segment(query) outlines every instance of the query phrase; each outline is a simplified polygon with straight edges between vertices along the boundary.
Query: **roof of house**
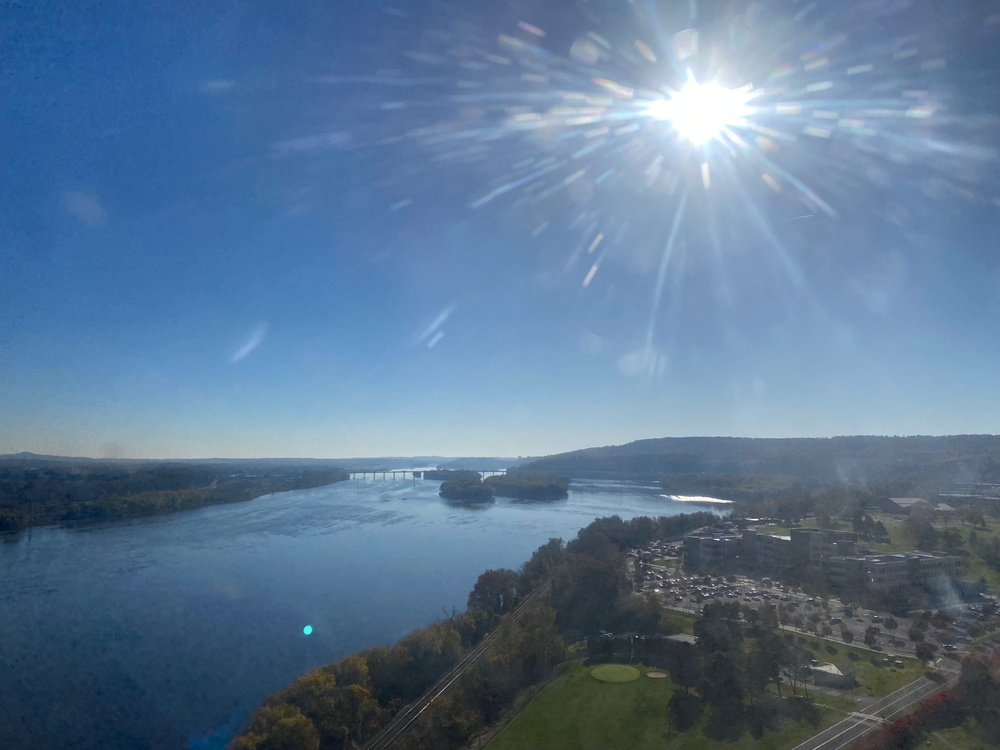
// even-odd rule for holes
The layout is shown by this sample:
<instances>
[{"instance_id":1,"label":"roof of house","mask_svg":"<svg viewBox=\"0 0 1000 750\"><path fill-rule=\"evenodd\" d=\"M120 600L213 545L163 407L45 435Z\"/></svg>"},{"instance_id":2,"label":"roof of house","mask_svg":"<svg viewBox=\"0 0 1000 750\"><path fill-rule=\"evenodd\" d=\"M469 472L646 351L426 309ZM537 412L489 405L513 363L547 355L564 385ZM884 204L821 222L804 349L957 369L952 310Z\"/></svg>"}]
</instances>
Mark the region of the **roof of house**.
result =
<instances>
[{"instance_id":1,"label":"roof of house","mask_svg":"<svg viewBox=\"0 0 1000 750\"><path fill-rule=\"evenodd\" d=\"M918 504L927 504L927 501L922 498L906 497L897 497L893 498L889 498L890 501L901 507L911 507Z\"/></svg>"},{"instance_id":2,"label":"roof of house","mask_svg":"<svg viewBox=\"0 0 1000 750\"><path fill-rule=\"evenodd\" d=\"M832 676L844 676L844 672L837 666L831 663L824 663L813 667L813 672L822 672Z\"/></svg>"},{"instance_id":3,"label":"roof of house","mask_svg":"<svg viewBox=\"0 0 1000 750\"><path fill-rule=\"evenodd\" d=\"M681 633L677 634L666 636L665 640L668 640L680 643L684 643L692 645L696 645L696 638L692 635Z\"/></svg>"}]
</instances>

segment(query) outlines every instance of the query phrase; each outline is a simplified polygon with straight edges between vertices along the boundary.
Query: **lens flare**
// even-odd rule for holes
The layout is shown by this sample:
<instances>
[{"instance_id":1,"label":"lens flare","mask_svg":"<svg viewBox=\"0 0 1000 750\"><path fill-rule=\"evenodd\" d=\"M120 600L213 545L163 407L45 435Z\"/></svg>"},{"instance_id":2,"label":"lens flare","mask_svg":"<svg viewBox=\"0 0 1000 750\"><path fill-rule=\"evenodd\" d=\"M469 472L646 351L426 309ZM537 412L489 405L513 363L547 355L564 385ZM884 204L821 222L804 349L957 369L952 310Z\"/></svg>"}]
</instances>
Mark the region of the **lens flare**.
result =
<instances>
[{"instance_id":1,"label":"lens flare","mask_svg":"<svg viewBox=\"0 0 1000 750\"><path fill-rule=\"evenodd\" d=\"M313 626L307 624L303 628L303 634L307 636L311 635L313 631Z\"/></svg>"},{"instance_id":2,"label":"lens flare","mask_svg":"<svg viewBox=\"0 0 1000 750\"><path fill-rule=\"evenodd\" d=\"M676 130L679 136L697 147L721 136L726 129L740 125L753 110L748 103L753 90L749 87L728 89L715 82L699 83L691 76L687 83L678 91L673 93L666 99L656 101L649 105L646 113L653 118L666 121Z\"/></svg>"}]
</instances>

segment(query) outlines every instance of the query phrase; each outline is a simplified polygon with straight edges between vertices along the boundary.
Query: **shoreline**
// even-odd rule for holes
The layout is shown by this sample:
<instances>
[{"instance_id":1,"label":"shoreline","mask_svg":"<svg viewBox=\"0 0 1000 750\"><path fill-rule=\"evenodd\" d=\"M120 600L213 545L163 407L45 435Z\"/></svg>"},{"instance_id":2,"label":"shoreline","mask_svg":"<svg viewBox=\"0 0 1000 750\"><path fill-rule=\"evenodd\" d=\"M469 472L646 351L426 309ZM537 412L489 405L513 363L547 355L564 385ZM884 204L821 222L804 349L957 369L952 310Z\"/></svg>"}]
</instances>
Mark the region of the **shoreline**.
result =
<instances>
[{"instance_id":1,"label":"shoreline","mask_svg":"<svg viewBox=\"0 0 1000 750\"><path fill-rule=\"evenodd\" d=\"M212 506L233 504L252 501L271 494L329 486L348 480L345 475L330 482L327 476L316 482L290 482L289 486L273 487L262 487L249 490L249 496L217 497L206 497L203 502L193 502L182 507L164 508L147 505L149 512L138 512L100 517L70 518L45 518L41 519L37 516L30 517L25 524L17 528L0 531L0 538L15 537L34 528L70 528L108 523L119 523L160 516L167 516ZM118 498L126 502L135 495Z\"/></svg>"}]
</instances>

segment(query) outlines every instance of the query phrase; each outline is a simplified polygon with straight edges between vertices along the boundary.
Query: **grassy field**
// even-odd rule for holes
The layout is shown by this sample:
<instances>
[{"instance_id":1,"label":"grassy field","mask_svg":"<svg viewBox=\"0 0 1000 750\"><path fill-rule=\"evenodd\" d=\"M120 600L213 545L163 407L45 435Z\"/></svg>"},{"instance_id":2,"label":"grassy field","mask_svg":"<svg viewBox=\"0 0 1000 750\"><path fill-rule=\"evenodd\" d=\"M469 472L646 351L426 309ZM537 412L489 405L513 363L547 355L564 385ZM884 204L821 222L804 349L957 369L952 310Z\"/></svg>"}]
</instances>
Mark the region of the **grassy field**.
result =
<instances>
[{"instance_id":1,"label":"grassy field","mask_svg":"<svg viewBox=\"0 0 1000 750\"><path fill-rule=\"evenodd\" d=\"M894 666L877 666L872 660L885 658L885 654L830 641L803 636L796 636L796 644L812 652L816 661L834 663L837 667L853 669L860 686L846 693L850 695L872 695L877 697L887 695L913 681L925 673L923 665L916 659L901 657L889 657L893 660L900 658L904 665L901 669ZM813 646L814 642L820 645L818 649Z\"/></svg>"},{"instance_id":2,"label":"grassy field","mask_svg":"<svg viewBox=\"0 0 1000 750\"><path fill-rule=\"evenodd\" d=\"M542 691L523 713L488 745L488 750L618 750L719 750L737 748L753 750L783 750L794 747L820 730L810 722L786 719L780 732L766 732L756 740L730 716L712 716L709 709L694 727L682 732L669 726L667 704L675 689L671 679L651 679L644 675L635 681L622 683L599 682L590 675L590 667L574 664ZM817 698L820 728L833 724L854 707L853 703L822 695ZM639 667L644 674L649 668Z\"/></svg>"},{"instance_id":3,"label":"grassy field","mask_svg":"<svg viewBox=\"0 0 1000 750\"><path fill-rule=\"evenodd\" d=\"M672 610L665 610L663 620L675 626L679 631L690 635L693 634L693 627L694 623L698 618L694 615L689 613Z\"/></svg>"},{"instance_id":4,"label":"grassy field","mask_svg":"<svg viewBox=\"0 0 1000 750\"><path fill-rule=\"evenodd\" d=\"M938 530L953 529L960 533L964 546L959 555L963 562L961 578L967 581L974 582L981 578L985 579L989 588L995 590L1000 587L1000 571L988 566L977 554L973 553L968 544L970 532L975 531L980 540L987 541L994 537L1000 537L1000 520L987 518L987 528L975 528L959 522L939 523L934 525ZM889 545L871 545L875 552L913 549L906 525L902 519L887 515L878 514L877 519L883 522L889 533L893 543Z\"/></svg>"},{"instance_id":5,"label":"grassy field","mask_svg":"<svg viewBox=\"0 0 1000 750\"><path fill-rule=\"evenodd\" d=\"M921 747L927 750L995 750L992 746L979 738L974 728L967 723L963 726L931 733Z\"/></svg>"},{"instance_id":6,"label":"grassy field","mask_svg":"<svg viewBox=\"0 0 1000 750\"><path fill-rule=\"evenodd\" d=\"M605 664L594 667L591 671L591 676L600 681L616 683L630 682L639 678L643 673L635 667L622 664Z\"/></svg>"}]
</instances>

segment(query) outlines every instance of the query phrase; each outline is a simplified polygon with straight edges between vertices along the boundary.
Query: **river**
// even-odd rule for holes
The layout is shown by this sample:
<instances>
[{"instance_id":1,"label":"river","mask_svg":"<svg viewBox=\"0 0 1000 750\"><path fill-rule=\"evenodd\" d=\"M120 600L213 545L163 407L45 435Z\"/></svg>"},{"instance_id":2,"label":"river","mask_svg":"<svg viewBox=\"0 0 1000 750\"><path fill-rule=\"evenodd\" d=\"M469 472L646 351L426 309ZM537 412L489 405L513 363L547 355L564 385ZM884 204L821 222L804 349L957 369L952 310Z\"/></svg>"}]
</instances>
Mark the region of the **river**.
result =
<instances>
[{"instance_id":1,"label":"river","mask_svg":"<svg viewBox=\"0 0 1000 750\"><path fill-rule=\"evenodd\" d=\"M517 567L550 537L572 538L578 529L600 516L674 515L699 509L662 496L658 486L604 481L573 483L567 500L529 504L502 498L486 506L467 507L438 498L439 481L379 480L275 494L250 501L132 522L70 528L40 528L0 540L0 745L10 749L211 750L222 747L262 698L309 669L370 645L391 642L456 608L461 609L478 574L489 567Z\"/></svg>"}]
</instances>

